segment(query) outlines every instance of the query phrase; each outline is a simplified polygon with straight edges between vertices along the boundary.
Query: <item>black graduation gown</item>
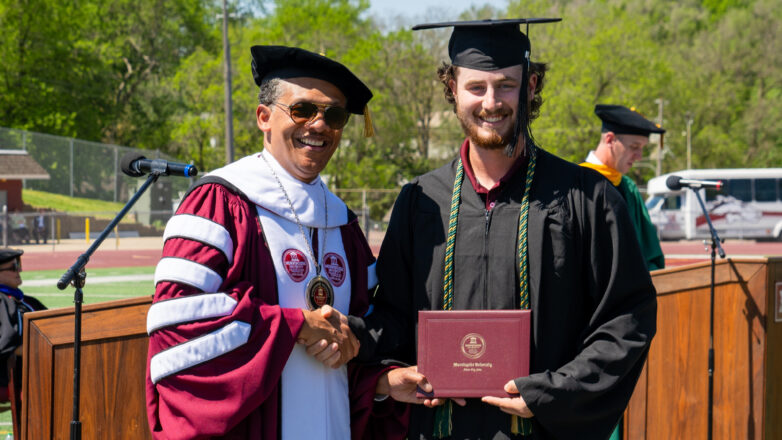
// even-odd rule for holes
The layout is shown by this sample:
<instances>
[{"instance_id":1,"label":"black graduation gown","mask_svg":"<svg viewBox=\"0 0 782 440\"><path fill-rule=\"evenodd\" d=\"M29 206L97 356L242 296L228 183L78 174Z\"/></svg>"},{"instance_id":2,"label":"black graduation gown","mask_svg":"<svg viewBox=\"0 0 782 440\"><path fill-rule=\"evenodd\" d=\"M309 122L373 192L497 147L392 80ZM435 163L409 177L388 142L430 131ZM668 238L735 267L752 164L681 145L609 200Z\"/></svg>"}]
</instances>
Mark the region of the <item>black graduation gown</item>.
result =
<instances>
[{"instance_id":1,"label":"black graduation gown","mask_svg":"<svg viewBox=\"0 0 782 440\"><path fill-rule=\"evenodd\" d=\"M621 196L602 176L540 150L531 191L528 237L532 329L530 377L515 379L518 388L533 413L533 439L606 439L614 428L634 389L656 328L656 302L655 291L635 237L634 229ZM405 184L395 204L377 264L380 286L375 298L374 311L363 319L351 317L351 324L361 340L360 358L386 357L415 365L417 310L442 310L444 253L451 197L456 167L456 161ZM526 172L523 166L510 180L491 212L466 178L463 184L455 249L454 309L517 309L519 301L516 231ZM501 439L510 437L510 416L476 399L469 399L466 408L453 405L453 439ZM414 404L409 431L411 440L432 438L434 410Z\"/></svg>"}]
</instances>

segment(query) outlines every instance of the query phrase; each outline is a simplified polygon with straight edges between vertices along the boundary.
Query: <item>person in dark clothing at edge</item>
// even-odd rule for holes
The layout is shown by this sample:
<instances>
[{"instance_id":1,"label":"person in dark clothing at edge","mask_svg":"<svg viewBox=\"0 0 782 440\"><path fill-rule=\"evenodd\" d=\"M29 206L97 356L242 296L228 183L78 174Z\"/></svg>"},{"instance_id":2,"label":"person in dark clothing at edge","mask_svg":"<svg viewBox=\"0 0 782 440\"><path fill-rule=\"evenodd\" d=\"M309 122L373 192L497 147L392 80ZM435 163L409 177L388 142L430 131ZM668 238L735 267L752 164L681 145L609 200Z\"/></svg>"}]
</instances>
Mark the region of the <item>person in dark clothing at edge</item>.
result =
<instances>
[{"instance_id":1,"label":"person in dark clothing at edge","mask_svg":"<svg viewBox=\"0 0 782 440\"><path fill-rule=\"evenodd\" d=\"M34 297L24 294L20 287L22 283L21 274L22 269L21 262L21 256L24 251L19 249L3 248L0 252L0 297L0 342L0 401L9 401L8 388L9 379L7 366L9 358L17 347L22 346L22 317L24 313L47 309L42 303ZM21 367L21 356L17 357L17 365ZM17 388L18 393L21 393L21 388ZM18 372L21 372L21 368L17 368Z\"/></svg>"},{"instance_id":2,"label":"person in dark clothing at edge","mask_svg":"<svg viewBox=\"0 0 782 440\"><path fill-rule=\"evenodd\" d=\"M401 401L425 404L412 406L407 436L411 439L451 438L456 439L608 439L634 389L656 329L656 296L622 197L610 182L592 171L558 158L537 146L530 132L530 122L539 112L546 65L529 61L530 43L518 24L551 21L559 19L519 19L433 24L420 28L454 26L449 45L450 64L443 64L438 72L467 138L453 161L404 185L397 199L377 263L378 286L372 312L364 317L349 316L350 327L360 340L359 359L383 358L410 366L392 369L381 377L375 391ZM418 310L531 309L530 376L507 379L508 398L458 399L442 404L414 397L416 386L431 389L425 377L416 371L416 330Z\"/></svg>"}]
</instances>

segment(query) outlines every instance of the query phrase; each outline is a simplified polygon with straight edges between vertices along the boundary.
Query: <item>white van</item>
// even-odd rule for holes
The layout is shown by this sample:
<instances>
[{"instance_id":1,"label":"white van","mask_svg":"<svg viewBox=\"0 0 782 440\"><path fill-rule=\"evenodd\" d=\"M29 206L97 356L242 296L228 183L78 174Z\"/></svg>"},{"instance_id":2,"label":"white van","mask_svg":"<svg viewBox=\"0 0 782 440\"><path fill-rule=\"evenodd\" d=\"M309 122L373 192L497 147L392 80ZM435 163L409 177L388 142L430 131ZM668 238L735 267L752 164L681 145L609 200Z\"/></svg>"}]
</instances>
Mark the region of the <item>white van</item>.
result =
<instances>
[{"instance_id":1,"label":"white van","mask_svg":"<svg viewBox=\"0 0 782 440\"><path fill-rule=\"evenodd\" d=\"M775 238L782 241L782 168L764 168L752 169L743 169L719 169L685 170L658 176L648 181L646 206L662 240L707 238L710 236L706 220L692 189L671 190L666 185L666 180L671 174L685 179L708 180L720 180L724 185L719 189L698 189L708 211L713 224L721 238Z\"/></svg>"}]
</instances>

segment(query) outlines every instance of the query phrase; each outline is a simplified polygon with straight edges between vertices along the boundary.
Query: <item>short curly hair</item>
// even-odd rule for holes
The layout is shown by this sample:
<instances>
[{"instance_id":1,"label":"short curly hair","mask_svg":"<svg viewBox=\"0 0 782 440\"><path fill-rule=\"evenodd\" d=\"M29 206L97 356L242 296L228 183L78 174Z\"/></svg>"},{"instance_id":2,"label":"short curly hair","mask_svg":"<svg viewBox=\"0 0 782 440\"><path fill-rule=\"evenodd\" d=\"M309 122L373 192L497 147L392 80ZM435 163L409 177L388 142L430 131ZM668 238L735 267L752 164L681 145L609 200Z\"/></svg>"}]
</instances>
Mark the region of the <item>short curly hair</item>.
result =
<instances>
[{"instance_id":1,"label":"short curly hair","mask_svg":"<svg viewBox=\"0 0 782 440\"><path fill-rule=\"evenodd\" d=\"M282 82L279 78L274 78L261 84L258 96L259 103L263 105L269 106L273 103L279 98L283 91L283 87Z\"/></svg>"},{"instance_id":2,"label":"short curly hair","mask_svg":"<svg viewBox=\"0 0 782 440\"><path fill-rule=\"evenodd\" d=\"M540 109L543 103L542 92L544 85L544 80L548 65L544 63L530 62L530 75L535 74L538 78L535 90L535 95L531 103L529 111L529 121L536 119L540 113ZM444 92L445 98L449 103L454 104L454 111L456 111L454 94L448 84L452 80L456 80L456 72L457 66L443 62L437 71L438 76L444 87Z\"/></svg>"}]
</instances>

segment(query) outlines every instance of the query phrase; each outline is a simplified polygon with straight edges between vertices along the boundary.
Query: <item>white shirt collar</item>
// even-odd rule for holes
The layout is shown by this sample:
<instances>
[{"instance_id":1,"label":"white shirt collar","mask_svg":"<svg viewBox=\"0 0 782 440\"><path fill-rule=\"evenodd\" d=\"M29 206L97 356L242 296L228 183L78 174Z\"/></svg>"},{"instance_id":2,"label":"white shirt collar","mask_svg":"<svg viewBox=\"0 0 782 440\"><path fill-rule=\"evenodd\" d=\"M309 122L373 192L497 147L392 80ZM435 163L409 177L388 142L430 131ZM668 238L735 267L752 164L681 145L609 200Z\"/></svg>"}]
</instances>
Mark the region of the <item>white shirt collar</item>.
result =
<instances>
[{"instance_id":1,"label":"white shirt collar","mask_svg":"<svg viewBox=\"0 0 782 440\"><path fill-rule=\"evenodd\" d=\"M598 159L594 152L594 150L590 151L586 159L585 158L585 162L594 164L599 165L605 165L603 162Z\"/></svg>"}]
</instances>

